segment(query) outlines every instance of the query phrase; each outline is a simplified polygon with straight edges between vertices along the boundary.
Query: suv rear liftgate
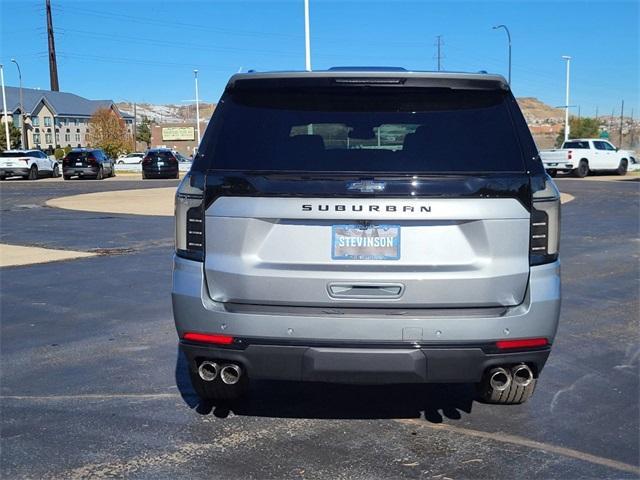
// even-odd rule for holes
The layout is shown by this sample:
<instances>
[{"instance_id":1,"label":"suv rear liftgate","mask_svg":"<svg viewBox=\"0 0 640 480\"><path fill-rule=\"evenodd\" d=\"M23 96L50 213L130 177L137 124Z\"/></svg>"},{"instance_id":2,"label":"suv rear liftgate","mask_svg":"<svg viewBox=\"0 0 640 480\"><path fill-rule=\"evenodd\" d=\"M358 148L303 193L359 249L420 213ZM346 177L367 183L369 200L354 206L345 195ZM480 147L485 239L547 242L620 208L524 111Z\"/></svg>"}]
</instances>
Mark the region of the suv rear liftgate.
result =
<instances>
[{"instance_id":1,"label":"suv rear liftgate","mask_svg":"<svg viewBox=\"0 0 640 480\"><path fill-rule=\"evenodd\" d=\"M556 331L559 303L558 227L559 205L556 187L545 175L519 109L501 77L481 75L393 74L371 76L333 72L329 74L247 75L232 78L211 122L189 176L182 183L177 196L177 255L174 279L174 308L177 326L196 381L204 382L210 395L220 397L223 386L239 386L250 377L373 383L481 380L485 399L502 403L524 401L530 394ZM197 294L200 305L182 301Z\"/></svg>"}]
</instances>

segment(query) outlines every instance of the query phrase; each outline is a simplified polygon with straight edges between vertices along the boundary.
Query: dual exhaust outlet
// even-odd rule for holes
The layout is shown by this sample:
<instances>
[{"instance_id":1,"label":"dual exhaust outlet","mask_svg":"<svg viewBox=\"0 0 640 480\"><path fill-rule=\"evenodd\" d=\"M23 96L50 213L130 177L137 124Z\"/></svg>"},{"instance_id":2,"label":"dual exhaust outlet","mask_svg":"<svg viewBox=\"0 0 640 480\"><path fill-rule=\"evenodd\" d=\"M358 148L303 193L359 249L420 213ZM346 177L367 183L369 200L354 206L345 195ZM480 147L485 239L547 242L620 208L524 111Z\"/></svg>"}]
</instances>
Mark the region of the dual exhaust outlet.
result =
<instances>
[{"instance_id":1,"label":"dual exhaust outlet","mask_svg":"<svg viewBox=\"0 0 640 480\"><path fill-rule=\"evenodd\" d=\"M521 387L527 387L534 379L533 373L529 366L525 364L520 364L512 367L511 368L497 367L490 370L488 376L488 381L491 388L497 391L503 391L510 387L512 382Z\"/></svg>"},{"instance_id":2,"label":"dual exhaust outlet","mask_svg":"<svg viewBox=\"0 0 640 480\"><path fill-rule=\"evenodd\" d=\"M242 369L239 365L231 363L227 364L220 364L213 361L206 360L201 362L198 368L198 374L201 379L208 382L214 381L219 376L221 380L224 384L231 385L238 383L243 373Z\"/></svg>"}]
</instances>

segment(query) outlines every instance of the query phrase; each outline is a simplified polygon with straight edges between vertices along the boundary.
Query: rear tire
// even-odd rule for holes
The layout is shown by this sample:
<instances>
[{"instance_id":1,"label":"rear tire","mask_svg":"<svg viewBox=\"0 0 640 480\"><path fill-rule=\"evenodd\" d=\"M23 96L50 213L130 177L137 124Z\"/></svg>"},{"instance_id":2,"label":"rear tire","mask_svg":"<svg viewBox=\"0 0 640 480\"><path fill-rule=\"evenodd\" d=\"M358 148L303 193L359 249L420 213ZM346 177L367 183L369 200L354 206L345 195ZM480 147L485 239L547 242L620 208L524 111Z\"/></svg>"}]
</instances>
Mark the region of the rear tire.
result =
<instances>
[{"instance_id":1,"label":"rear tire","mask_svg":"<svg viewBox=\"0 0 640 480\"><path fill-rule=\"evenodd\" d=\"M209 401L228 401L237 400L245 394L248 388L248 379L246 374L242 375L238 383L231 385L224 384L221 380L219 376L213 381L207 382L201 379L196 371L189 367L189 372L192 385L196 393L201 399Z\"/></svg>"},{"instance_id":2,"label":"rear tire","mask_svg":"<svg viewBox=\"0 0 640 480\"><path fill-rule=\"evenodd\" d=\"M104 176L103 169L104 168L100 167L97 174L96 175L96 180L103 180Z\"/></svg>"},{"instance_id":3,"label":"rear tire","mask_svg":"<svg viewBox=\"0 0 640 480\"><path fill-rule=\"evenodd\" d=\"M38 170L37 166L33 165L30 169L27 178L29 180L37 180L38 178Z\"/></svg>"},{"instance_id":4,"label":"rear tire","mask_svg":"<svg viewBox=\"0 0 640 480\"><path fill-rule=\"evenodd\" d=\"M60 173L58 165L55 165L53 168L52 174L52 178L56 178L60 177Z\"/></svg>"},{"instance_id":5,"label":"rear tire","mask_svg":"<svg viewBox=\"0 0 640 480\"><path fill-rule=\"evenodd\" d=\"M147 179L147 177L144 171L142 173L142 178L143 180Z\"/></svg>"},{"instance_id":6,"label":"rear tire","mask_svg":"<svg viewBox=\"0 0 640 480\"><path fill-rule=\"evenodd\" d=\"M589 166L587 161L585 160L580 160L579 164L577 168L573 170L573 174L578 178L582 178L586 177L589 173Z\"/></svg>"},{"instance_id":7,"label":"rear tire","mask_svg":"<svg viewBox=\"0 0 640 480\"><path fill-rule=\"evenodd\" d=\"M63 179L66 180L70 180L71 178L71 176L69 175L63 175Z\"/></svg>"},{"instance_id":8,"label":"rear tire","mask_svg":"<svg viewBox=\"0 0 640 480\"><path fill-rule=\"evenodd\" d=\"M557 175L557 170L548 170L547 173L553 178L555 178Z\"/></svg>"},{"instance_id":9,"label":"rear tire","mask_svg":"<svg viewBox=\"0 0 640 480\"><path fill-rule=\"evenodd\" d=\"M617 175L623 176L626 175L628 168L628 162L626 159L622 159L616 171Z\"/></svg>"}]
</instances>

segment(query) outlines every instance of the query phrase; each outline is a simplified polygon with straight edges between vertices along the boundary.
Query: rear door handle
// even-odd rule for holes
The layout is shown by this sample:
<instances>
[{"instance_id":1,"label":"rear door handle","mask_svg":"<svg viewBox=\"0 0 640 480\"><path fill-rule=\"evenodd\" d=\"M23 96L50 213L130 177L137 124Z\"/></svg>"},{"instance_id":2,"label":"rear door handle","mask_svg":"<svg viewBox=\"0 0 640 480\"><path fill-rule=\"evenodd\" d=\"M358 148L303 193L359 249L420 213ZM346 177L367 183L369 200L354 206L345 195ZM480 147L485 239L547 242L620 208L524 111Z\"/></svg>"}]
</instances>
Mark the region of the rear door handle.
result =
<instances>
[{"instance_id":1,"label":"rear door handle","mask_svg":"<svg viewBox=\"0 0 640 480\"><path fill-rule=\"evenodd\" d=\"M404 292L404 284L351 283L332 283L328 285L328 292L331 297L336 298L359 298L363 299L376 298L399 298Z\"/></svg>"}]
</instances>

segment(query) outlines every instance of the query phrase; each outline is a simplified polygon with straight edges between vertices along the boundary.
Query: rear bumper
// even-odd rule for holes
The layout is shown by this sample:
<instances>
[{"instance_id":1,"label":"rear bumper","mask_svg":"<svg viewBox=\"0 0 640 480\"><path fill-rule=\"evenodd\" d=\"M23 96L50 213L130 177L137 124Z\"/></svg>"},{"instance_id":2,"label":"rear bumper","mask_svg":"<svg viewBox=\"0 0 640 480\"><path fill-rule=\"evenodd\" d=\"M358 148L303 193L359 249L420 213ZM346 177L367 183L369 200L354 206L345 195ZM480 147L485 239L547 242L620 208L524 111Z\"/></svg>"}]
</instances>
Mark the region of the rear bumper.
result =
<instances>
[{"instance_id":1,"label":"rear bumper","mask_svg":"<svg viewBox=\"0 0 640 480\"><path fill-rule=\"evenodd\" d=\"M577 167L578 166L573 163L561 162L554 162L550 163L543 163L545 170L567 171L571 171Z\"/></svg>"},{"instance_id":2,"label":"rear bumper","mask_svg":"<svg viewBox=\"0 0 640 480\"><path fill-rule=\"evenodd\" d=\"M408 311L387 315L336 315L329 311L324 314L303 311L299 313L281 312L231 311L223 304L212 301L207 292L202 263L175 257L172 296L174 317L179 338L186 332L219 333L241 339L241 343L226 347L216 347L182 342L181 347L192 362L200 358L207 358L240 362L245 366L250 377L277 379L375 383L432 382L477 382L487 366L525 362L534 366L537 373L542 370L550 349L523 352L495 353L486 347L498 340L545 337L552 343L557 330L560 307L560 263L556 262L531 268L528 290L522 304L497 313L491 308L485 314L460 309L453 312L415 315Z\"/></svg>"},{"instance_id":3,"label":"rear bumper","mask_svg":"<svg viewBox=\"0 0 640 480\"><path fill-rule=\"evenodd\" d=\"M148 167L143 167L142 170L144 174L147 178L168 178L175 177L179 172L178 166L172 167L158 167L150 166Z\"/></svg>"},{"instance_id":4,"label":"rear bumper","mask_svg":"<svg viewBox=\"0 0 640 480\"><path fill-rule=\"evenodd\" d=\"M15 176L24 176L29 174L29 168L27 167L21 168L23 167L0 167L0 176L6 177Z\"/></svg>"},{"instance_id":5,"label":"rear bumper","mask_svg":"<svg viewBox=\"0 0 640 480\"><path fill-rule=\"evenodd\" d=\"M486 353L480 346L438 346L414 348L374 348L319 347L300 345L272 345L252 344L243 349L210 347L182 342L180 346L188 360L191 369L195 369L203 359L242 364L250 378L278 380L311 381L357 384L433 383L474 383L480 381L485 370L493 366L526 363L532 367L536 376L542 369L550 352L549 348L534 351L511 353Z\"/></svg>"},{"instance_id":6,"label":"rear bumper","mask_svg":"<svg viewBox=\"0 0 640 480\"><path fill-rule=\"evenodd\" d=\"M99 168L97 167L63 167L63 175L70 176L95 176L98 174Z\"/></svg>"}]
</instances>

